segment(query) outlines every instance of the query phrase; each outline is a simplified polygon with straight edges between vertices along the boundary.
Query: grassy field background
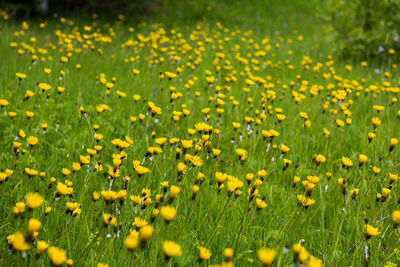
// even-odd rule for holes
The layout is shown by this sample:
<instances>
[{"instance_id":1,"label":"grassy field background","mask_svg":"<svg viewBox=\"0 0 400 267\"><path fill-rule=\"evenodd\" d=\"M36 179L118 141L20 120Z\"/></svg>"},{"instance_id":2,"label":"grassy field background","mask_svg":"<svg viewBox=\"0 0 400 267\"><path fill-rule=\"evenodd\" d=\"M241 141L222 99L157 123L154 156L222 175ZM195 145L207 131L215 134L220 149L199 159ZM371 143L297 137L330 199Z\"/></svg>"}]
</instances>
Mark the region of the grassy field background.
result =
<instances>
[{"instance_id":1,"label":"grassy field background","mask_svg":"<svg viewBox=\"0 0 400 267\"><path fill-rule=\"evenodd\" d=\"M81 16L49 19L44 29L37 20L27 21L29 28L23 28L22 21L0 20L0 97L10 103L0 109L1 172L10 169L14 172L0 187L0 230L3 240L0 250L0 264L4 266L45 266L51 263L46 253L36 258L36 240L25 258L10 249L7 236L17 231L26 232L29 218L38 218L42 223L37 238L63 249L76 266L95 266L100 263L116 266L184 266L224 264L224 248L234 248L233 263L238 266L260 265L257 250L263 246L276 250L273 266L289 266L293 261L292 245L301 242L310 254L320 259L325 266L396 266L399 262L399 230L393 229L392 212L398 208L399 190L395 181L386 201L376 201L376 195L390 185L389 173L399 174L399 153L397 145L389 154L390 138L399 138L398 102L399 82L398 68L369 61L366 67L359 65L364 59L337 60L330 26L321 21L316 14L319 7L316 1L255 1L250 3L217 1L171 4L171 9L138 24L119 18L85 18ZM124 245L136 216L149 223L163 180L182 188L175 200L169 204L177 209L176 217L167 225L160 213L152 224L154 232L145 249L127 250ZM196 167L188 163L182 180L178 181L177 166L186 156L175 157L178 144L168 144L172 138L201 140L201 133L189 134L188 129L205 120L203 108L210 108L207 124L215 129L209 137L212 148L222 150L216 160L205 146L197 153L192 147L187 154L200 156L204 165ZM93 192L109 191L108 169L113 167L113 156L121 152L110 142L117 138L124 140L126 135L134 142L123 151L128 155L119 168L120 176L112 183L112 191L121 191L124 176L130 176L124 205L117 199L109 205L102 198L92 201ZM30 192L39 192L45 203L31 212L26 208L24 218L14 216L12 207ZM227 184L218 193L215 172L222 172L236 177L243 182L242 195L228 197ZM306 208L298 206L297 196L306 193L300 182L293 187L294 175L305 181L309 175L320 177L310 196L316 203ZM171 240L181 245L182 255L166 262L162 248L163 240ZM369 239L369 262L365 262L365 219L382 233ZM103 148L77 171L73 173L71 166L97 144ZM131 201L130 195L142 196L143 188L150 189L152 204L143 209ZM73 183L74 195L56 197L57 183L67 179ZM258 172L264 168L266 175L253 202L247 201ZM161 137L168 139L159 155L145 156L149 147L160 147L155 140ZM79 203L81 211L77 218L65 213L67 201ZM208 248L213 255L205 262L197 262L200 245ZM205 176L196 197L192 201L192 188L200 171ZM151 170L139 178L132 165L134 159ZM368 133L373 132L372 117L379 117L381 123L372 142L368 143ZM117 227L105 227L102 216L106 213L117 218ZM281 133L271 141L265 139L261 131L273 129ZM162 114L154 117L148 109L149 100L162 109ZM242 165L235 152L237 148L245 149L249 154ZM25 167L44 172L44 177L26 175ZM348 178L345 197L337 180L341 177ZM315 154L323 154L327 161L317 166L313 160ZM67 63L60 63L61 57L68 57L68 40L74 45ZM306 112L312 126L306 128L299 112ZM354 165L347 169L342 167L342 157L350 158ZM257 211L255 198L263 199L268 206ZM369 156L364 166L357 166L360 153ZM250 84L246 79L255 80L255 76L263 77L265 84ZM27 142L29 136L38 137L38 143L31 148ZM52 89L43 93L37 83L48 83ZM296 103L293 93L302 91L304 99ZM286 144L291 150L281 156L280 144ZM338 90L348 90L343 100L336 97ZM257 124L264 102L266 117ZM13 147L15 141L22 143L18 156ZM245 179L247 172L255 176L249 186ZM349 193L354 187L360 190L355 200ZM110 109L98 113L99 104L106 104ZM168 79L165 72L179 73L176 78ZM283 171L283 158L293 162ZM15 73L23 73L28 76L20 82ZM27 90L33 91L36 95L24 100ZM105 82L114 84L107 96ZM191 111L186 117L176 112L184 109ZM282 122L277 122L277 113L287 116ZM336 125L337 118L346 122L342 128ZM244 65L237 58L238 54L249 61ZM205 79L208 75L216 78L212 85ZM377 113L373 105L382 105L384 110ZM62 173L63 167L72 170L66 177ZM240 122L240 128L234 131L232 122ZM103 134L103 139L96 143L95 134ZM254 56L256 51L266 51L265 56ZM60 94L56 93L58 85L66 89ZM34 112L34 117L27 119L26 111ZM244 117L255 120L248 127ZM175 100L170 86L180 95ZM53 207L48 216L44 212L46 207ZM167 205L168 192L160 206ZM100 161L103 171L94 170ZM311 62L303 65L304 57L309 57ZM179 121L174 122L173 114L179 114ZM327 136L322 134L325 127L331 133ZM132 73L133 68L141 71L137 76ZM136 94L142 97L137 102L132 97ZM117 91L125 93L126 97L117 96ZM18 136L21 128L27 137ZM52 69L50 74L45 74L44 68ZM17 112L12 120L8 112ZM218 117L217 108L225 109ZM187 89L189 79L195 83ZM240 103L234 106L230 97ZM48 126L45 133L42 126L45 122ZM49 187L51 177L57 180ZM154 62L163 56L164 62ZM86 111L79 115L80 106ZM381 171L374 174L373 166ZM170 48L163 53L162 46ZM100 125L95 132L93 124ZM328 181L327 173L333 173ZM39 58L33 62L32 55Z\"/></svg>"}]
</instances>

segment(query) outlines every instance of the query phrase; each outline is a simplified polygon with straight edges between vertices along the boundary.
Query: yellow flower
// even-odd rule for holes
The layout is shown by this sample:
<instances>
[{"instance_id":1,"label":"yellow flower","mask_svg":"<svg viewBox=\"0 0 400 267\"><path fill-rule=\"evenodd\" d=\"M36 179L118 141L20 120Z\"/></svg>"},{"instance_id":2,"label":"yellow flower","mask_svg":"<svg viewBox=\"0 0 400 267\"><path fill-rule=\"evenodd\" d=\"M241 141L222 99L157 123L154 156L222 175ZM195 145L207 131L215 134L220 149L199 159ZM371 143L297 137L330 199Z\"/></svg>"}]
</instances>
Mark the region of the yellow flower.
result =
<instances>
[{"instance_id":1,"label":"yellow flower","mask_svg":"<svg viewBox=\"0 0 400 267\"><path fill-rule=\"evenodd\" d=\"M73 188L68 187L67 185L61 182L58 182L57 185L57 194L60 195L69 195L73 193Z\"/></svg>"},{"instance_id":2,"label":"yellow flower","mask_svg":"<svg viewBox=\"0 0 400 267\"><path fill-rule=\"evenodd\" d=\"M152 210L152 223L154 219L155 221L155 219L159 213L159 210L155 208Z\"/></svg>"},{"instance_id":3,"label":"yellow flower","mask_svg":"<svg viewBox=\"0 0 400 267\"><path fill-rule=\"evenodd\" d=\"M44 68L44 73L47 75L51 73L51 69L49 68Z\"/></svg>"},{"instance_id":4,"label":"yellow flower","mask_svg":"<svg viewBox=\"0 0 400 267\"><path fill-rule=\"evenodd\" d=\"M378 235L381 233L378 229L368 224L366 224L365 227L365 234L367 238L368 239L373 236L377 236Z\"/></svg>"},{"instance_id":5,"label":"yellow flower","mask_svg":"<svg viewBox=\"0 0 400 267\"><path fill-rule=\"evenodd\" d=\"M322 266L322 261L319 259L311 255L308 262L307 267L322 267L323 265Z\"/></svg>"},{"instance_id":6,"label":"yellow flower","mask_svg":"<svg viewBox=\"0 0 400 267\"><path fill-rule=\"evenodd\" d=\"M25 132L21 129L20 129L18 134L21 138L25 138L26 136Z\"/></svg>"},{"instance_id":7,"label":"yellow flower","mask_svg":"<svg viewBox=\"0 0 400 267\"><path fill-rule=\"evenodd\" d=\"M66 251L57 247L53 246L50 246L48 249L48 254L50 258L53 265L54 266L59 266L61 265L67 260L66 255Z\"/></svg>"},{"instance_id":8,"label":"yellow flower","mask_svg":"<svg viewBox=\"0 0 400 267\"><path fill-rule=\"evenodd\" d=\"M178 194L181 190L181 188L177 186L173 185L170 188L169 197L172 199L174 199Z\"/></svg>"},{"instance_id":9,"label":"yellow flower","mask_svg":"<svg viewBox=\"0 0 400 267\"><path fill-rule=\"evenodd\" d=\"M213 76L208 76L207 75L206 80L208 83L213 83L215 81L215 77Z\"/></svg>"},{"instance_id":10,"label":"yellow flower","mask_svg":"<svg viewBox=\"0 0 400 267\"><path fill-rule=\"evenodd\" d=\"M359 156L359 164L360 166L364 164L368 159L368 157L366 156L367 155L361 154Z\"/></svg>"},{"instance_id":11,"label":"yellow flower","mask_svg":"<svg viewBox=\"0 0 400 267\"><path fill-rule=\"evenodd\" d=\"M383 188L382 191L382 195L385 199L391 191L389 188Z\"/></svg>"},{"instance_id":12,"label":"yellow flower","mask_svg":"<svg viewBox=\"0 0 400 267\"><path fill-rule=\"evenodd\" d=\"M338 178L338 182L341 187L342 188L346 187L347 183L347 179L345 178Z\"/></svg>"},{"instance_id":13,"label":"yellow flower","mask_svg":"<svg viewBox=\"0 0 400 267\"><path fill-rule=\"evenodd\" d=\"M38 138L33 136L29 136L27 139L28 144L32 146L36 145L38 142Z\"/></svg>"},{"instance_id":14,"label":"yellow flower","mask_svg":"<svg viewBox=\"0 0 400 267\"><path fill-rule=\"evenodd\" d=\"M51 86L46 83L39 83L38 86L43 92L48 90L51 89Z\"/></svg>"},{"instance_id":15,"label":"yellow flower","mask_svg":"<svg viewBox=\"0 0 400 267\"><path fill-rule=\"evenodd\" d=\"M314 189L315 185L315 184L308 181L302 181L303 188L308 192L310 192Z\"/></svg>"},{"instance_id":16,"label":"yellow flower","mask_svg":"<svg viewBox=\"0 0 400 267\"><path fill-rule=\"evenodd\" d=\"M348 158L343 156L342 159L342 163L343 167L348 167L346 168L353 166L353 162Z\"/></svg>"},{"instance_id":17,"label":"yellow flower","mask_svg":"<svg viewBox=\"0 0 400 267\"><path fill-rule=\"evenodd\" d=\"M24 169L24 170L27 175L31 177L37 175L38 173L38 171L33 169L27 168Z\"/></svg>"},{"instance_id":18,"label":"yellow flower","mask_svg":"<svg viewBox=\"0 0 400 267\"><path fill-rule=\"evenodd\" d=\"M268 205L261 199L257 198L256 200L257 210L259 210L266 207Z\"/></svg>"},{"instance_id":19,"label":"yellow flower","mask_svg":"<svg viewBox=\"0 0 400 267\"><path fill-rule=\"evenodd\" d=\"M0 106L2 106L3 107L8 105L10 103L8 101L4 99L0 99Z\"/></svg>"},{"instance_id":20,"label":"yellow flower","mask_svg":"<svg viewBox=\"0 0 400 267\"><path fill-rule=\"evenodd\" d=\"M47 215L51 212L52 208L52 207L49 206L45 208L45 215Z\"/></svg>"},{"instance_id":21,"label":"yellow flower","mask_svg":"<svg viewBox=\"0 0 400 267\"><path fill-rule=\"evenodd\" d=\"M116 192L111 190L112 191L107 191L103 190L102 192L101 190L101 194L106 202L106 203L110 203L116 199L117 198L117 194Z\"/></svg>"},{"instance_id":22,"label":"yellow flower","mask_svg":"<svg viewBox=\"0 0 400 267\"><path fill-rule=\"evenodd\" d=\"M210 250L204 247L200 247L199 250L199 260L202 261L210 259L211 255L211 254Z\"/></svg>"},{"instance_id":23,"label":"yellow flower","mask_svg":"<svg viewBox=\"0 0 400 267\"><path fill-rule=\"evenodd\" d=\"M137 165L135 166L134 167L135 171L138 173L139 177L144 174L150 171L149 170L149 169L143 166Z\"/></svg>"},{"instance_id":24,"label":"yellow flower","mask_svg":"<svg viewBox=\"0 0 400 267\"><path fill-rule=\"evenodd\" d=\"M222 184L225 180L227 178L227 174L220 172L216 172L215 177L216 175L216 179L218 183L218 184Z\"/></svg>"},{"instance_id":25,"label":"yellow flower","mask_svg":"<svg viewBox=\"0 0 400 267\"><path fill-rule=\"evenodd\" d=\"M395 210L394 212L393 210L392 217L393 222L395 225L399 225L400 223L400 210Z\"/></svg>"},{"instance_id":26,"label":"yellow flower","mask_svg":"<svg viewBox=\"0 0 400 267\"><path fill-rule=\"evenodd\" d=\"M298 260L302 262L304 262L309 258L309 254L305 248L300 244L294 244L293 247L293 252L294 250L296 260Z\"/></svg>"},{"instance_id":27,"label":"yellow flower","mask_svg":"<svg viewBox=\"0 0 400 267\"><path fill-rule=\"evenodd\" d=\"M394 138L391 138L390 141L390 147L395 147L398 143L398 139Z\"/></svg>"},{"instance_id":28,"label":"yellow flower","mask_svg":"<svg viewBox=\"0 0 400 267\"><path fill-rule=\"evenodd\" d=\"M140 72L138 69L137 69L133 69L132 71L135 76L141 73Z\"/></svg>"},{"instance_id":29,"label":"yellow flower","mask_svg":"<svg viewBox=\"0 0 400 267\"><path fill-rule=\"evenodd\" d=\"M319 154L315 156L315 162L318 164L323 163L327 160L326 159L323 155Z\"/></svg>"},{"instance_id":30,"label":"yellow flower","mask_svg":"<svg viewBox=\"0 0 400 267\"><path fill-rule=\"evenodd\" d=\"M25 197L27 206L31 209L34 209L42 205L43 203L43 198L40 194L36 193L28 193Z\"/></svg>"},{"instance_id":31,"label":"yellow flower","mask_svg":"<svg viewBox=\"0 0 400 267\"><path fill-rule=\"evenodd\" d=\"M161 208L161 214L163 218L164 218L166 222L169 222L175 217L176 213L176 209L174 207L168 206L166 206Z\"/></svg>"},{"instance_id":32,"label":"yellow flower","mask_svg":"<svg viewBox=\"0 0 400 267\"><path fill-rule=\"evenodd\" d=\"M16 232L13 236L12 241L12 245L14 250L19 251L25 251L29 249L30 247L29 243L26 242L23 234L19 232Z\"/></svg>"},{"instance_id":33,"label":"yellow flower","mask_svg":"<svg viewBox=\"0 0 400 267\"><path fill-rule=\"evenodd\" d=\"M368 135L369 142L370 142L375 138L376 134L372 132L369 132Z\"/></svg>"},{"instance_id":34,"label":"yellow flower","mask_svg":"<svg viewBox=\"0 0 400 267\"><path fill-rule=\"evenodd\" d=\"M72 166L72 170L75 172L79 170L80 170L81 166L80 163L76 162L74 162Z\"/></svg>"},{"instance_id":35,"label":"yellow flower","mask_svg":"<svg viewBox=\"0 0 400 267\"><path fill-rule=\"evenodd\" d=\"M248 184L250 184L254 176L254 174L252 173L247 173L245 177L246 180Z\"/></svg>"},{"instance_id":36,"label":"yellow flower","mask_svg":"<svg viewBox=\"0 0 400 267\"><path fill-rule=\"evenodd\" d=\"M259 170L257 173L257 174L262 181L263 181L267 173L266 174L266 170L262 169L263 170Z\"/></svg>"},{"instance_id":37,"label":"yellow flower","mask_svg":"<svg viewBox=\"0 0 400 267\"><path fill-rule=\"evenodd\" d=\"M165 74L169 79L170 80L176 77L177 75L175 73L169 72L165 72Z\"/></svg>"},{"instance_id":38,"label":"yellow flower","mask_svg":"<svg viewBox=\"0 0 400 267\"><path fill-rule=\"evenodd\" d=\"M236 122L232 122L232 123L234 130L238 129L241 125L240 123Z\"/></svg>"},{"instance_id":39,"label":"yellow flower","mask_svg":"<svg viewBox=\"0 0 400 267\"><path fill-rule=\"evenodd\" d=\"M15 214L19 214L24 212L25 210L25 203L23 202L17 202L13 208L13 213Z\"/></svg>"},{"instance_id":40,"label":"yellow flower","mask_svg":"<svg viewBox=\"0 0 400 267\"><path fill-rule=\"evenodd\" d=\"M39 220L35 219L30 219L28 222L28 232L30 236L33 236L34 232L37 232L41 226L41 222Z\"/></svg>"},{"instance_id":41,"label":"yellow flower","mask_svg":"<svg viewBox=\"0 0 400 267\"><path fill-rule=\"evenodd\" d=\"M181 256L182 254L181 248L180 245L172 241L163 241L162 243L162 247L165 255L168 259L169 258L177 256Z\"/></svg>"},{"instance_id":42,"label":"yellow flower","mask_svg":"<svg viewBox=\"0 0 400 267\"><path fill-rule=\"evenodd\" d=\"M237 151L236 152L240 160L242 161L247 158L248 154L246 150L239 148L235 150Z\"/></svg>"},{"instance_id":43,"label":"yellow flower","mask_svg":"<svg viewBox=\"0 0 400 267\"><path fill-rule=\"evenodd\" d=\"M281 144L279 147L282 153L286 153L286 152L290 151L290 148L284 144Z\"/></svg>"},{"instance_id":44,"label":"yellow flower","mask_svg":"<svg viewBox=\"0 0 400 267\"><path fill-rule=\"evenodd\" d=\"M103 221L105 225L114 225L114 227L117 223L117 219L111 215L106 213L104 214L103 215Z\"/></svg>"},{"instance_id":45,"label":"yellow flower","mask_svg":"<svg viewBox=\"0 0 400 267\"><path fill-rule=\"evenodd\" d=\"M64 92L65 90L65 88L60 86L58 86L57 89L58 94L60 94Z\"/></svg>"},{"instance_id":46,"label":"yellow flower","mask_svg":"<svg viewBox=\"0 0 400 267\"><path fill-rule=\"evenodd\" d=\"M62 173L65 177L66 176L70 174L70 170L69 170L66 168L62 168Z\"/></svg>"},{"instance_id":47,"label":"yellow flower","mask_svg":"<svg viewBox=\"0 0 400 267\"><path fill-rule=\"evenodd\" d=\"M218 157L220 155L221 151L220 149L212 149L212 154L213 152L214 157Z\"/></svg>"},{"instance_id":48,"label":"yellow flower","mask_svg":"<svg viewBox=\"0 0 400 267\"><path fill-rule=\"evenodd\" d=\"M392 183L398 180L398 176L395 174L389 173L390 181L390 183Z\"/></svg>"},{"instance_id":49,"label":"yellow flower","mask_svg":"<svg viewBox=\"0 0 400 267\"><path fill-rule=\"evenodd\" d=\"M177 170L179 174L183 174L186 168L186 165L184 163L180 162L179 162L177 166Z\"/></svg>"},{"instance_id":50,"label":"yellow flower","mask_svg":"<svg viewBox=\"0 0 400 267\"><path fill-rule=\"evenodd\" d=\"M353 199L355 199L359 192L359 189L357 188L352 189L350 190L350 194Z\"/></svg>"},{"instance_id":51,"label":"yellow flower","mask_svg":"<svg viewBox=\"0 0 400 267\"><path fill-rule=\"evenodd\" d=\"M100 198L100 194L97 192L93 192L92 195L92 199L95 201L99 199Z\"/></svg>"},{"instance_id":52,"label":"yellow flower","mask_svg":"<svg viewBox=\"0 0 400 267\"><path fill-rule=\"evenodd\" d=\"M35 93L30 90L27 90L24 97L24 100L28 99L35 95Z\"/></svg>"},{"instance_id":53,"label":"yellow flower","mask_svg":"<svg viewBox=\"0 0 400 267\"><path fill-rule=\"evenodd\" d=\"M192 191L194 195L196 195L199 189L200 188L196 185L192 186Z\"/></svg>"},{"instance_id":54,"label":"yellow flower","mask_svg":"<svg viewBox=\"0 0 400 267\"><path fill-rule=\"evenodd\" d=\"M195 166L202 166L203 164L203 163L202 159L198 156L194 155L196 156L193 156L190 160L191 163Z\"/></svg>"},{"instance_id":55,"label":"yellow flower","mask_svg":"<svg viewBox=\"0 0 400 267\"><path fill-rule=\"evenodd\" d=\"M134 220L133 226L134 224L136 227L137 228L141 228L149 224L148 223L147 221L142 219L138 217L135 217Z\"/></svg>"},{"instance_id":56,"label":"yellow flower","mask_svg":"<svg viewBox=\"0 0 400 267\"><path fill-rule=\"evenodd\" d=\"M344 126L344 122L342 120L338 119L336 119L336 123L338 127L340 127Z\"/></svg>"},{"instance_id":57,"label":"yellow flower","mask_svg":"<svg viewBox=\"0 0 400 267\"><path fill-rule=\"evenodd\" d=\"M89 148L86 150L89 154L90 155L89 160L89 162L85 164L88 164L90 161L90 157L91 157L97 154L97 150L95 145L95 149L91 149Z\"/></svg>"},{"instance_id":58,"label":"yellow flower","mask_svg":"<svg viewBox=\"0 0 400 267\"><path fill-rule=\"evenodd\" d=\"M270 266L272 263L276 254L276 252L274 249L268 248L260 248L259 250L258 248L257 254L260 261L263 265L264 266Z\"/></svg>"},{"instance_id":59,"label":"yellow flower","mask_svg":"<svg viewBox=\"0 0 400 267\"><path fill-rule=\"evenodd\" d=\"M283 120L287 117L285 115L281 114L277 114L276 116L278 120L278 122L284 121Z\"/></svg>"},{"instance_id":60,"label":"yellow flower","mask_svg":"<svg viewBox=\"0 0 400 267\"><path fill-rule=\"evenodd\" d=\"M138 244L138 238L131 235L129 236L124 240L124 244L127 249L132 251L133 250L137 248Z\"/></svg>"},{"instance_id":61,"label":"yellow flower","mask_svg":"<svg viewBox=\"0 0 400 267\"><path fill-rule=\"evenodd\" d=\"M307 176L307 180L311 183L315 184L319 182L320 178L317 176Z\"/></svg>"},{"instance_id":62,"label":"yellow flower","mask_svg":"<svg viewBox=\"0 0 400 267\"><path fill-rule=\"evenodd\" d=\"M145 241L149 239L152 235L154 231L154 227L150 225L145 225L147 226L142 227L140 233L140 239Z\"/></svg>"},{"instance_id":63,"label":"yellow flower","mask_svg":"<svg viewBox=\"0 0 400 267\"><path fill-rule=\"evenodd\" d=\"M44 241L41 240L37 242L37 251L36 249L37 254L41 254L43 251L47 249L49 245Z\"/></svg>"},{"instance_id":64,"label":"yellow flower","mask_svg":"<svg viewBox=\"0 0 400 267\"><path fill-rule=\"evenodd\" d=\"M89 164L90 162L90 155L85 156L81 155L80 156L80 163L83 165Z\"/></svg>"},{"instance_id":65,"label":"yellow flower","mask_svg":"<svg viewBox=\"0 0 400 267\"><path fill-rule=\"evenodd\" d=\"M16 73L17 78L20 80L24 79L28 76L26 74L20 73Z\"/></svg>"},{"instance_id":66,"label":"yellow flower","mask_svg":"<svg viewBox=\"0 0 400 267\"><path fill-rule=\"evenodd\" d=\"M377 117L373 117L372 120L371 120L374 127L375 128L381 125L381 122L379 118Z\"/></svg>"},{"instance_id":67,"label":"yellow flower","mask_svg":"<svg viewBox=\"0 0 400 267\"><path fill-rule=\"evenodd\" d=\"M306 208L307 208L311 205L315 204L315 200L313 200L303 195L297 195L298 203L298 205L303 206Z\"/></svg>"},{"instance_id":68,"label":"yellow flower","mask_svg":"<svg viewBox=\"0 0 400 267\"><path fill-rule=\"evenodd\" d=\"M373 108L374 109L379 112L383 111L384 110L384 106L378 105L374 105Z\"/></svg>"}]
</instances>

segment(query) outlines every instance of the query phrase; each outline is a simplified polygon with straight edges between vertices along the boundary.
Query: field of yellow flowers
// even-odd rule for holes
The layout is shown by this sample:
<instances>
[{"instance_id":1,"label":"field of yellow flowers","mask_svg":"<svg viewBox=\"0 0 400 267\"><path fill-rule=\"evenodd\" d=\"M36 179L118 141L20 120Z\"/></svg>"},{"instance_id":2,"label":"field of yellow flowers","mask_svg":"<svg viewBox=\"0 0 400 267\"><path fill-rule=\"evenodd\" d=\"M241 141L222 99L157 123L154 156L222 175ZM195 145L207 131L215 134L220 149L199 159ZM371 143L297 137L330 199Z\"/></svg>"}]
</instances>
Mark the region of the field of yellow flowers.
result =
<instances>
[{"instance_id":1,"label":"field of yellow flowers","mask_svg":"<svg viewBox=\"0 0 400 267\"><path fill-rule=\"evenodd\" d=\"M86 22L61 17L47 22L10 21L6 12L0 11L0 45L2 61L0 83L0 213L0 265L5 266L285 266L396 266L400 261L400 218L398 178L399 172L400 107L399 103L400 77L396 62L374 69L367 60L347 65L328 54L319 53L313 38L293 29L267 36L253 30L215 23L168 27L158 23L128 24L122 14L112 22L102 22L95 14ZM388 57L399 52L387 48Z\"/></svg>"}]
</instances>

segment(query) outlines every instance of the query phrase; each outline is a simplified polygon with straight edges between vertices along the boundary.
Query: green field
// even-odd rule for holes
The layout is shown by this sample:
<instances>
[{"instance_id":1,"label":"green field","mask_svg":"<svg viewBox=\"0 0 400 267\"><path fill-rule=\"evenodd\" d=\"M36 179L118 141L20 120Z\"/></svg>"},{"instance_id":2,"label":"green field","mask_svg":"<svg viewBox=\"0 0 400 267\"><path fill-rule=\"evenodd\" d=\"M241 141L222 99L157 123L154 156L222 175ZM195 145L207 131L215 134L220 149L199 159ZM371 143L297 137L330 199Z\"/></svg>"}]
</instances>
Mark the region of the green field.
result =
<instances>
[{"instance_id":1,"label":"green field","mask_svg":"<svg viewBox=\"0 0 400 267\"><path fill-rule=\"evenodd\" d=\"M109 18L94 15L90 17L61 17L40 21L36 19L23 21L15 20L4 11L0 12L0 139L0 231L2 238L0 249L0 266L47 266L51 265L108 266L300 266L397 266L400 262L400 234L396 224L400 224L398 176L399 170L400 107L398 101L400 77L396 61L385 64L361 60L336 58L331 26L323 23L315 14L318 7L314 4L273 1L268 5L258 0L253 8L236 6L227 9L213 1L203 19L189 19L197 13L172 17L159 16L140 22L132 22L128 15ZM163 241L174 241L179 247Z\"/></svg>"}]
</instances>

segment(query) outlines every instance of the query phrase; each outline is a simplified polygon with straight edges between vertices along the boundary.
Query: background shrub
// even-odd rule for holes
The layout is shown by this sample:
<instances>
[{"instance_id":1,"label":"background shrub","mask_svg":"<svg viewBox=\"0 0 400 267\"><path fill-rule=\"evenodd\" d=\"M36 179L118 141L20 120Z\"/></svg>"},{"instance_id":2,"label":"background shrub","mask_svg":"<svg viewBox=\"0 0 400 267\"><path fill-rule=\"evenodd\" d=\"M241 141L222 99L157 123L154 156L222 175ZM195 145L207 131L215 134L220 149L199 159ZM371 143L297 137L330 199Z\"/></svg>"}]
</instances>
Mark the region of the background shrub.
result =
<instances>
[{"instance_id":1,"label":"background shrub","mask_svg":"<svg viewBox=\"0 0 400 267\"><path fill-rule=\"evenodd\" d=\"M389 60L398 59L398 55L400 48L400 1L396 0L333 0L326 2L326 7L321 7L320 10L326 20L333 25L335 38L337 45L338 51L342 57L347 57L356 58L364 60L376 59L385 61Z\"/></svg>"}]
</instances>

